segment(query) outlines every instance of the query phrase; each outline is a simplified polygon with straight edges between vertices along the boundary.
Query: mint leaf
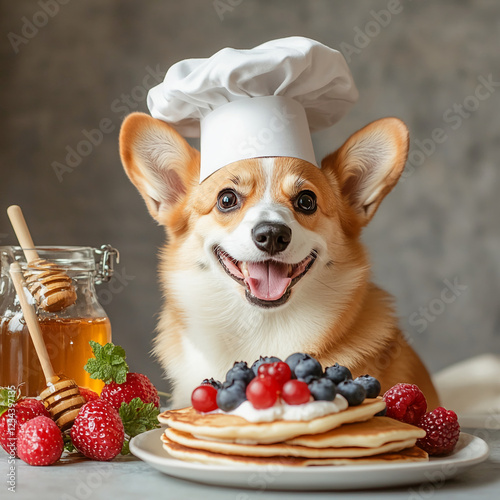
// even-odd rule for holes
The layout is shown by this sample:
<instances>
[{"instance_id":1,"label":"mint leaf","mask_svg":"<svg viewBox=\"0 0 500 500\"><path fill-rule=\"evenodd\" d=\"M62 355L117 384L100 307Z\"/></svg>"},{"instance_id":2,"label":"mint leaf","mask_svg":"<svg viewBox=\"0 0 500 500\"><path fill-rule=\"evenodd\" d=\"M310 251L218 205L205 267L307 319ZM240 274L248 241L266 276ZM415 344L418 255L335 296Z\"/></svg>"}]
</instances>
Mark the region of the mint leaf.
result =
<instances>
[{"instance_id":1,"label":"mint leaf","mask_svg":"<svg viewBox=\"0 0 500 500\"><path fill-rule=\"evenodd\" d=\"M103 346L94 341L89 341L95 358L89 358L84 368L89 374L91 378L101 380L106 384L113 381L119 384L124 383L129 369L128 365L125 360L126 355L124 349L120 346L108 343Z\"/></svg>"},{"instance_id":2,"label":"mint leaf","mask_svg":"<svg viewBox=\"0 0 500 500\"><path fill-rule=\"evenodd\" d=\"M124 366L120 366L112 368L112 379L119 384L124 383L126 380L126 376L129 371L129 367L125 362Z\"/></svg>"},{"instance_id":3,"label":"mint leaf","mask_svg":"<svg viewBox=\"0 0 500 500\"><path fill-rule=\"evenodd\" d=\"M133 437L148 430L154 429L159 427L158 419L159 409L152 403L145 403L138 397L131 400L128 404L123 401L119 409L119 414L123 422L125 433L131 437Z\"/></svg>"},{"instance_id":4,"label":"mint leaf","mask_svg":"<svg viewBox=\"0 0 500 500\"><path fill-rule=\"evenodd\" d=\"M0 387L0 417L4 413L16 402L20 399L21 391L20 386L16 387L18 388L12 387Z\"/></svg>"},{"instance_id":5,"label":"mint leaf","mask_svg":"<svg viewBox=\"0 0 500 500\"><path fill-rule=\"evenodd\" d=\"M91 346L93 353L96 358L101 356L101 352L103 348L103 346L95 341L92 340L88 342Z\"/></svg>"},{"instance_id":6,"label":"mint leaf","mask_svg":"<svg viewBox=\"0 0 500 500\"><path fill-rule=\"evenodd\" d=\"M78 451L72 442L71 435L68 433L63 433L63 438L64 450L68 452L73 452Z\"/></svg>"},{"instance_id":7,"label":"mint leaf","mask_svg":"<svg viewBox=\"0 0 500 500\"><path fill-rule=\"evenodd\" d=\"M131 439L125 438L122 448L121 452L119 452L123 455L131 454L130 453L129 444Z\"/></svg>"}]
</instances>

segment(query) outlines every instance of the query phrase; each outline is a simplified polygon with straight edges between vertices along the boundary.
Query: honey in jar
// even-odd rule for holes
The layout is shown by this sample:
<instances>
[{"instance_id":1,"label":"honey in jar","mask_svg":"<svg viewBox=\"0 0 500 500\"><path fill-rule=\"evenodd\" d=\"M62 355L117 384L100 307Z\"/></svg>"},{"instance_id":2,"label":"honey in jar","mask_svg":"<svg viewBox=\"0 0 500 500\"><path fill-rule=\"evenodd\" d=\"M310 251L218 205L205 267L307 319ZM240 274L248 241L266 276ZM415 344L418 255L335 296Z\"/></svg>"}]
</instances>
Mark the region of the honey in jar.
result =
<instances>
[{"instance_id":1,"label":"honey in jar","mask_svg":"<svg viewBox=\"0 0 500 500\"><path fill-rule=\"evenodd\" d=\"M72 279L77 295L76 302L63 310L55 312L49 312L37 307L37 314L49 356L56 373L63 373L68 377L75 380L79 386L87 387L99 393L104 385L101 381L92 379L83 368L92 353L89 340L104 344L111 341L111 327L110 322L103 308L98 302L94 284L102 282L111 276L113 267L109 260L116 251L108 246L98 251L87 247L60 247L56 248L36 247L39 255L46 259L57 263ZM37 396L46 386L45 379L21 311L20 305L8 272L9 263L16 259L23 267L23 253L20 247L0 247L1 274L0 295L0 386L20 386L22 394L26 396ZM103 255L103 261L96 266L95 255Z\"/></svg>"}]
</instances>

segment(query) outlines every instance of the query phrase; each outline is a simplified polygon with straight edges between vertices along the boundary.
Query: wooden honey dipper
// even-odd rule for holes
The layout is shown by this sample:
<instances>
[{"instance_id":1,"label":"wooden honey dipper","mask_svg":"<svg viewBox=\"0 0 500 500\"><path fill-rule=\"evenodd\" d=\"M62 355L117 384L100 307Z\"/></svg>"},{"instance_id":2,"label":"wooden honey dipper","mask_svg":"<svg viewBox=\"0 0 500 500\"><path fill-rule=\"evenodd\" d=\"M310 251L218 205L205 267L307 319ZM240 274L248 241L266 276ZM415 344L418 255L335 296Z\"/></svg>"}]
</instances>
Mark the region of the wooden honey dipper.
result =
<instances>
[{"instance_id":1,"label":"wooden honey dipper","mask_svg":"<svg viewBox=\"0 0 500 500\"><path fill-rule=\"evenodd\" d=\"M9 269L21 306L23 314L46 380L47 388L42 391L40 396L46 408L55 422L62 431L69 429L72 425L80 409L87 402L80 393L79 388L75 381L54 372L44 341L40 325L34 308L25 295L25 288L26 284L23 279L22 269L18 263L14 261Z\"/></svg>"},{"instance_id":2,"label":"wooden honey dipper","mask_svg":"<svg viewBox=\"0 0 500 500\"><path fill-rule=\"evenodd\" d=\"M75 303L77 299L77 295L71 279L62 269L58 268L57 264L40 258L36 250L30 233L20 207L16 205L12 205L7 210L8 215L17 237L22 248L28 264L25 274L26 284L29 290L41 308L49 312L55 312L63 309Z\"/></svg>"}]
</instances>

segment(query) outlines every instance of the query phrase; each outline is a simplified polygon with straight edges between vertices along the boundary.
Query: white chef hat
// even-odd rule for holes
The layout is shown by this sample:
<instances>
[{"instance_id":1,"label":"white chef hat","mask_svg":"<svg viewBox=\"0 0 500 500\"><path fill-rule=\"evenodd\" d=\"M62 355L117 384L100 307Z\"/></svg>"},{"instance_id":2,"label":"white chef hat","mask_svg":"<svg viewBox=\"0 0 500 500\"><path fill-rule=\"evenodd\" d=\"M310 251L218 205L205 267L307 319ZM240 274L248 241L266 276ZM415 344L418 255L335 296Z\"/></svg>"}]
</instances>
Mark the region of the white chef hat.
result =
<instances>
[{"instance_id":1,"label":"white chef hat","mask_svg":"<svg viewBox=\"0 0 500 500\"><path fill-rule=\"evenodd\" d=\"M330 126L339 121L357 99L358 93L348 66L341 53L311 39L300 37L290 37L267 42L250 50L223 49L207 59L189 59L178 62L169 69L163 82L149 90L147 102L152 116L170 124L185 137L200 137L201 163L200 182L217 170L238 160L259 157L280 156L300 158L317 166L310 133Z\"/></svg>"}]
</instances>

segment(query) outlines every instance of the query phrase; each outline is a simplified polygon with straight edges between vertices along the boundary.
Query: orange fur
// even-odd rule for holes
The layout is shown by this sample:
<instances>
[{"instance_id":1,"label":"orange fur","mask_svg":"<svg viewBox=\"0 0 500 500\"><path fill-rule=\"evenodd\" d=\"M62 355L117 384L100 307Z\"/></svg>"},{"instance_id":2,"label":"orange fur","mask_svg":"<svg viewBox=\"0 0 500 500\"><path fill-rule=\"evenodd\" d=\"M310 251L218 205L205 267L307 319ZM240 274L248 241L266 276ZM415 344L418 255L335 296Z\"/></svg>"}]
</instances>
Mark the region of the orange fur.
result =
<instances>
[{"instance_id":1,"label":"orange fur","mask_svg":"<svg viewBox=\"0 0 500 500\"><path fill-rule=\"evenodd\" d=\"M166 302L160 318L154 351L174 384L175 404L184 404L189 400L190 382L183 381L186 371L209 366L213 371L202 376L222 378L235 360L254 362L255 354L286 356L298 350L314 355L325 366L338 362L349 367L355 376L368 373L380 379L384 391L398 382L416 383L425 392L430 409L438 405L438 398L427 371L398 328L390 296L370 282L369 262L360 238L361 230L372 218L381 201L396 183L403 169L408 149L408 135L405 125L394 117L372 123L351 136L341 148L324 159L320 169L304 161L291 158L274 158L271 177L267 179L263 161L256 159L239 161L220 169L199 185L199 153L168 125L138 112L125 119L120 136L120 151L126 172L143 196L152 215L167 231L167 240L161 255L160 275ZM317 237L323 244L311 269L292 289L288 302L276 309L263 310L246 302L244 287L225 275L206 243L213 237L222 238L238 229L251 209L256 209L264 196L270 196L273 203L294 216L292 230ZM314 214L306 215L294 210L293 201L298 192L306 189L317 195L318 210ZM216 208L218 193L227 188L235 189L241 196L241 208L224 214Z\"/></svg>"}]
</instances>

